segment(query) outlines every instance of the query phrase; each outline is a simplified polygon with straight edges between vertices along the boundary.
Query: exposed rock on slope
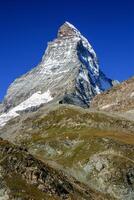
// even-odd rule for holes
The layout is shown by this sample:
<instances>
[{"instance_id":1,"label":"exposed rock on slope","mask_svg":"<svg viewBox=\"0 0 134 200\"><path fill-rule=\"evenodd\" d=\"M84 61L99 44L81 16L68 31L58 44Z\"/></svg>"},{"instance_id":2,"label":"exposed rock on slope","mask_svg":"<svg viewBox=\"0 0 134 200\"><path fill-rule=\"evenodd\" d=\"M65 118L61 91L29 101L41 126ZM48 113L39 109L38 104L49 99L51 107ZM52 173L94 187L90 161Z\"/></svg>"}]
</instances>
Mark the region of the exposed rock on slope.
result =
<instances>
[{"instance_id":1,"label":"exposed rock on slope","mask_svg":"<svg viewBox=\"0 0 134 200\"><path fill-rule=\"evenodd\" d=\"M56 101L60 101L60 103L67 103L79 105L84 107L88 107L92 98L97 94L111 87L112 85L112 80L108 79L100 69L98 63L96 54L93 49L89 43L74 26L67 22L66 22L59 29L57 38L52 42L49 43L45 53L40 64L29 72L21 77L15 80L11 85L8 90L3 103L3 110L8 111L12 108L17 106L25 101L29 98L31 98L40 94L40 97L42 100L36 107L53 99ZM31 107L31 105L27 104L27 108ZM48 92L50 97L45 96Z\"/></svg>"},{"instance_id":2,"label":"exposed rock on slope","mask_svg":"<svg viewBox=\"0 0 134 200\"><path fill-rule=\"evenodd\" d=\"M98 110L115 112L122 113L127 117L131 119L134 119L134 77L132 77L132 78L126 81L122 82L122 83L115 86L109 90L103 93L96 96L93 100L91 104L91 108L97 109Z\"/></svg>"},{"instance_id":3,"label":"exposed rock on slope","mask_svg":"<svg viewBox=\"0 0 134 200\"><path fill-rule=\"evenodd\" d=\"M20 119L18 118L12 120L3 127L0 131L1 136L15 143L26 147L31 154L35 155L40 159L49 163L53 166L76 178L79 182L84 182L87 186L105 194L109 194L111 199L115 199L126 200L126 199L133 200L134 190L133 179L134 167L134 157L133 153L134 149L134 122L112 115L106 113L94 112L89 111L89 110L73 106L57 105L54 107L49 105L41 108L36 112L32 113L23 114Z\"/></svg>"},{"instance_id":4,"label":"exposed rock on slope","mask_svg":"<svg viewBox=\"0 0 134 200\"><path fill-rule=\"evenodd\" d=\"M68 199L73 200L77 199L79 200L83 199L87 199L96 200L94 199L102 200L111 199L103 195L98 192L92 190L72 178L68 178L61 172L59 172L46 164L38 160L28 153L27 150L22 147L18 147L9 143L9 142L0 139L0 197L2 192L3 195L2 199L7 200L12 199L16 200L20 199L25 200L23 199L41 200Z\"/></svg>"}]
</instances>

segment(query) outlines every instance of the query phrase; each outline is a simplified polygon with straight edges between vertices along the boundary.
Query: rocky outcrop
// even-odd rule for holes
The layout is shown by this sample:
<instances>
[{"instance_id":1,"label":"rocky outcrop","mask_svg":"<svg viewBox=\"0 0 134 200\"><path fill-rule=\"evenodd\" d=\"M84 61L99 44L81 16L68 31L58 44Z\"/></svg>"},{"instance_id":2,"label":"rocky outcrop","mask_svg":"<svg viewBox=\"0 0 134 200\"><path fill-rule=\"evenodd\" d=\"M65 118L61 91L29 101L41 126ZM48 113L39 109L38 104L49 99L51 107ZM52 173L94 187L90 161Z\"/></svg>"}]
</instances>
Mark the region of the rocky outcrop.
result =
<instances>
[{"instance_id":1,"label":"rocky outcrop","mask_svg":"<svg viewBox=\"0 0 134 200\"><path fill-rule=\"evenodd\" d=\"M14 173L19 174L29 183L31 184L35 184L39 189L52 195L58 196L64 199L70 194L68 193L73 193L73 186L68 182L67 181L62 174L57 173L48 166L35 159L32 155L28 154L28 152L22 147L16 147L12 145L5 141L1 140L0 143L0 149L2 156L0 163L4 169L5 173L8 174Z\"/></svg>"},{"instance_id":2,"label":"rocky outcrop","mask_svg":"<svg viewBox=\"0 0 134 200\"><path fill-rule=\"evenodd\" d=\"M25 180L27 184L33 185L44 194L46 193L52 197L52 199L80 199L78 200L85 199L89 199L94 200L96 195L98 200L104 200L108 199L105 196L98 193L81 184L77 181L75 179L71 178L70 179L61 172L59 172L51 167L30 155L25 148L16 146L11 144L8 142L0 138L0 167L2 167L0 171L0 180L2 177L2 173L6 183L6 180L11 180L11 177L17 176L21 178L19 179ZM10 188L6 189L2 198L9 199L8 197L10 197L10 199L18 199L17 197L17 190L16 192L16 196L12 197L12 192L11 194ZM27 199L33 199L38 200L35 198L30 198L30 197ZM48 198L45 197L41 199L50 199ZM14 183L7 184L9 183L6 184L12 186L10 185ZM20 198L19 199L24 199L24 197ZM23 191L23 187L21 185L22 189ZM3 173L2 171L3 168ZM1 185L0 188L1 190Z\"/></svg>"},{"instance_id":3,"label":"rocky outcrop","mask_svg":"<svg viewBox=\"0 0 134 200\"><path fill-rule=\"evenodd\" d=\"M121 83L115 86L111 89L103 93L96 96L93 100L91 104L91 108L92 108L105 111L120 112L130 112L130 116L132 109L134 112L134 77L133 77L128 80Z\"/></svg>"}]
</instances>

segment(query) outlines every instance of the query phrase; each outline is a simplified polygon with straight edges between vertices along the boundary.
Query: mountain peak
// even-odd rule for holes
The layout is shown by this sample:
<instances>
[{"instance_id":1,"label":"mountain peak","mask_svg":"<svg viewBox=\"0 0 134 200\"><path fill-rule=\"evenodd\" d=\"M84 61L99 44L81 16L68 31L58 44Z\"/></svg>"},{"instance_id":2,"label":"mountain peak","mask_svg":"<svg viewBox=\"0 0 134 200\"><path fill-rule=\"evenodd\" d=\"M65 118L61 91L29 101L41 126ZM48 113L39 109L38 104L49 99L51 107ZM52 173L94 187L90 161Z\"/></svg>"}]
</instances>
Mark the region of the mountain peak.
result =
<instances>
[{"instance_id":1,"label":"mountain peak","mask_svg":"<svg viewBox=\"0 0 134 200\"><path fill-rule=\"evenodd\" d=\"M58 31L58 37L66 37L75 36L79 36L80 34L80 33L76 27L70 23L66 21L63 25L61 25Z\"/></svg>"},{"instance_id":2,"label":"mountain peak","mask_svg":"<svg viewBox=\"0 0 134 200\"><path fill-rule=\"evenodd\" d=\"M18 116L20 112L26 112L38 109L41 106L51 101L52 104L54 102L62 104L66 103L69 104L78 105L82 107L89 107L92 99L96 95L112 87L112 80L106 77L99 67L98 60L95 52L92 47L88 41L73 25L66 21L59 29L58 34L58 38L49 43L42 60L37 67L33 69L28 73L15 80L11 85L8 90L0 109L3 113L0 117L0 126L2 126L8 121L12 118Z\"/></svg>"}]
</instances>

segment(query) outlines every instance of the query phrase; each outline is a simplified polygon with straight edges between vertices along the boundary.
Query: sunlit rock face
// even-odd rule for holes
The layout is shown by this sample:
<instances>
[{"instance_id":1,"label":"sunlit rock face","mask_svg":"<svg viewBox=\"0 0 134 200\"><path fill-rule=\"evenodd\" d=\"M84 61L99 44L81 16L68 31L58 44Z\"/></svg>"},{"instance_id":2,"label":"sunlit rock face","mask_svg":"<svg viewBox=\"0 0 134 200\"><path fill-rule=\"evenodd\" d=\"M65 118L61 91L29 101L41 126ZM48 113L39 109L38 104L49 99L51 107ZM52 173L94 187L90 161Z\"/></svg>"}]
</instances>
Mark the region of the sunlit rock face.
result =
<instances>
[{"instance_id":1,"label":"sunlit rock face","mask_svg":"<svg viewBox=\"0 0 134 200\"><path fill-rule=\"evenodd\" d=\"M9 88L3 102L3 111L8 111L22 103L33 96L34 94L39 93L41 94L48 93L50 94L49 99L44 99L44 104L51 100L52 101L56 101L62 103L67 103L77 105L84 107L89 107L91 100L94 96L111 87L112 85L112 81L106 77L99 67L96 55L92 47L89 43L74 26L67 22L66 22L59 28L57 38L53 41L49 43L41 62L40 61L39 65L24 75L14 81ZM43 100L41 103L43 104Z\"/></svg>"},{"instance_id":2,"label":"sunlit rock face","mask_svg":"<svg viewBox=\"0 0 134 200\"><path fill-rule=\"evenodd\" d=\"M117 84L110 90L98 95L95 97L90 105L94 110L94 108L101 111L112 112L116 113L115 112L119 114L119 113L123 116L133 120L134 118L134 77L131 77L131 78L119 84Z\"/></svg>"}]
</instances>

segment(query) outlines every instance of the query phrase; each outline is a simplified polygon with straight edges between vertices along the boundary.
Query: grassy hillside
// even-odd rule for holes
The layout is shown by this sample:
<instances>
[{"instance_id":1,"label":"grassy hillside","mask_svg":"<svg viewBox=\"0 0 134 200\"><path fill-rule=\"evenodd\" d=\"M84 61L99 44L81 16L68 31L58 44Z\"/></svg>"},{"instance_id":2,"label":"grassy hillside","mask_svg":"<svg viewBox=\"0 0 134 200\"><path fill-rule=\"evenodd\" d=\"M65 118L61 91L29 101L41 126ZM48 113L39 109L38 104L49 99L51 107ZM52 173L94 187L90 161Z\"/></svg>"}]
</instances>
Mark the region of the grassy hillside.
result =
<instances>
[{"instance_id":1,"label":"grassy hillside","mask_svg":"<svg viewBox=\"0 0 134 200\"><path fill-rule=\"evenodd\" d=\"M74 106L64 106L62 105L46 111L44 107L38 112L23 118L19 122L19 126L17 125L18 119L10 121L7 127L8 130L10 126L10 134L7 132L5 135L15 143L28 148L28 151L39 159L46 163L46 162L54 168L74 177L79 181L85 184L92 189L97 190L110 195L111 199L118 198L116 199L127 200L125 199L133 200L134 192L134 153L134 122L109 114L85 110ZM6 128L2 131L7 131Z\"/></svg>"}]
</instances>

